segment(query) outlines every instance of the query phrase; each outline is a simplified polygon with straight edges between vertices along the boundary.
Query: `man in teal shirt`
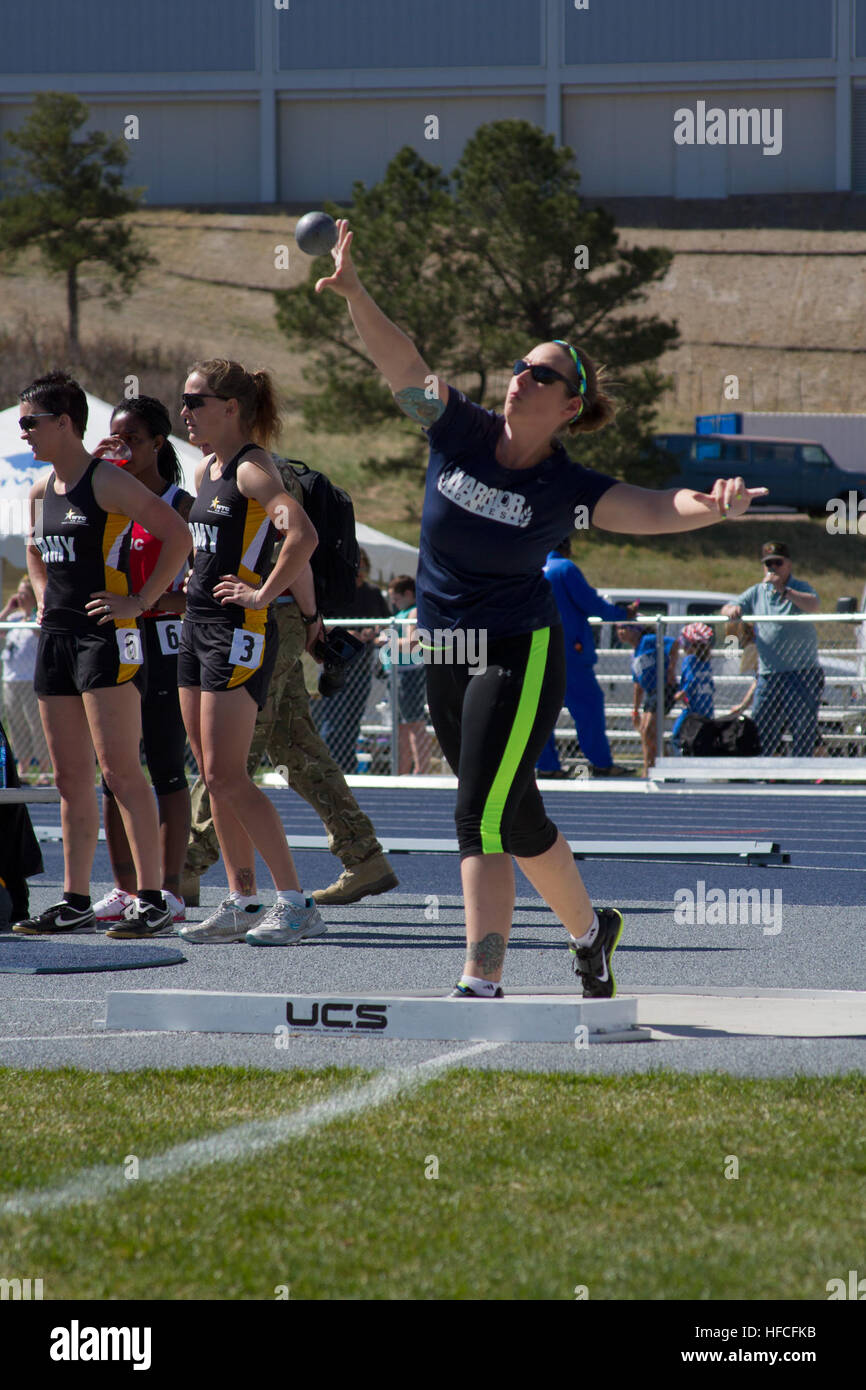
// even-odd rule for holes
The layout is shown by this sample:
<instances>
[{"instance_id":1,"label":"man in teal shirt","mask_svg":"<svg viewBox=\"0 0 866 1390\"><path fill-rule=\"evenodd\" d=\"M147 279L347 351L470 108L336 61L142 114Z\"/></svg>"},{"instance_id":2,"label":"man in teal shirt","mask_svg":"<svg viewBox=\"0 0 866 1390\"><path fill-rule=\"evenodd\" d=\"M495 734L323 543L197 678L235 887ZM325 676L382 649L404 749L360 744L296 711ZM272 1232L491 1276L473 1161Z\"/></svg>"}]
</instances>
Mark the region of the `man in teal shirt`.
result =
<instances>
[{"instance_id":1,"label":"man in teal shirt","mask_svg":"<svg viewBox=\"0 0 866 1390\"><path fill-rule=\"evenodd\" d=\"M785 725L789 726L792 737L791 754L800 757L812 756L818 736L818 712L824 684L824 674L819 662L816 630L813 624L773 622L774 618L817 612L821 606L818 594L807 582L792 578L792 562L786 544L769 541L762 546L761 557L764 567L764 579L744 592L735 603L726 605L721 612L730 618L757 617L755 632L759 663L753 716L759 732L762 754L769 756L776 752Z\"/></svg>"}]
</instances>

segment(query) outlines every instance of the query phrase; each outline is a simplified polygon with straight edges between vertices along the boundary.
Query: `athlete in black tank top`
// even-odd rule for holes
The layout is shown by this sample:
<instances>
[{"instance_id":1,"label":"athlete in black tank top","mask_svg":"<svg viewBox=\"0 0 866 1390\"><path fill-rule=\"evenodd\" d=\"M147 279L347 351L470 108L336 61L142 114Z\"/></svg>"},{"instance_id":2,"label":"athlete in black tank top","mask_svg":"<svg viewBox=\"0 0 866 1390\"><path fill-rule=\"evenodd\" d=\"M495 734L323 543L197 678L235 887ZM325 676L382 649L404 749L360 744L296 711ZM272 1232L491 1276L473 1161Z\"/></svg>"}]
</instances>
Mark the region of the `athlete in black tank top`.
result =
<instances>
[{"instance_id":1,"label":"athlete in black tank top","mask_svg":"<svg viewBox=\"0 0 866 1390\"><path fill-rule=\"evenodd\" d=\"M128 517L104 511L93 495L93 474L100 462L95 458L72 488L61 494L56 492L54 471L48 478L45 487L40 532L35 538L47 575L43 602L42 631L82 633L96 631L98 618L85 609L94 592L105 590L121 595L128 595L127 556L132 523ZM127 621L130 628L135 629L137 620L133 617Z\"/></svg>"},{"instance_id":2,"label":"athlete in black tank top","mask_svg":"<svg viewBox=\"0 0 866 1390\"><path fill-rule=\"evenodd\" d=\"M248 940L253 944L288 944L325 930L314 904L301 890L279 815L269 798L249 779L247 761L258 708L264 704L276 650L276 625L267 610L274 599L291 586L309 621L310 646L320 630L309 560L319 540L302 507L286 494L270 454L249 439L267 441L277 432L278 420L271 382L265 373L249 373L239 364L217 359L195 365L185 383L183 416L192 442L208 452L197 473L197 497L190 515L196 550L182 634L178 676L183 717L200 773L210 792L213 820L228 878L230 895L201 926L180 928L179 934L188 942ZM260 852L273 877L278 900L267 914L255 888L255 851ZM284 538L276 565L270 567L274 525Z\"/></svg>"},{"instance_id":3,"label":"athlete in black tank top","mask_svg":"<svg viewBox=\"0 0 866 1390\"><path fill-rule=\"evenodd\" d=\"M34 683L60 795L64 853L64 900L13 928L26 935L94 929L88 885L100 826L93 777L94 750L127 825L138 893L129 911L141 935L164 929L172 921L160 891L159 832L155 803L139 762L141 727L139 696L131 679L141 664L137 617L175 576L189 547L189 530L178 514L116 466L91 459L83 444L88 402L77 382L56 372L31 384L21 395L20 417L23 433L35 455L54 469L31 489L32 532L26 557L44 629L40 635ZM163 550L151 580L140 594L130 594L121 566L123 542L132 521L139 521L163 541Z\"/></svg>"},{"instance_id":4,"label":"athlete in black tank top","mask_svg":"<svg viewBox=\"0 0 866 1390\"><path fill-rule=\"evenodd\" d=\"M244 496L237 486L237 469L242 456L256 450L255 444L247 443L232 458L219 476L213 478L210 464L206 465L189 517L195 551L195 561L187 592L186 619L191 622L221 622L234 627L247 627L256 631L264 631L265 614L261 609L247 608L235 603L221 603L212 592L225 574L236 574L247 584L259 589L271 572L274 543L280 536L259 500Z\"/></svg>"},{"instance_id":5,"label":"athlete in black tank top","mask_svg":"<svg viewBox=\"0 0 866 1390\"><path fill-rule=\"evenodd\" d=\"M136 680L140 693L144 759L157 801L161 831L162 888L174 922L185 921L185 908L181 896L181 874L191 822L191 805L186 773L187 738L181 715L178 688L178 653L185 598L182 585L189 568L186 560L167 588L138 620L145 662ZM194 498L178 484L183 481L180 464L170 440L171 422L164 404L152 397L131 397L120 402L111 416L111 435L97 446L96 453L114 458L126 449L130 457L122 469L186 520ZM97 919L112 936L127 936L131 926L123 919L135 891L135 873L128 837L116 799L103 778L103 818L115 887L93 907ZM134 593L146 588L162 552L162 542L137 522L132 524L128 556L130 588Z\"/></svg>"}]
</instances>

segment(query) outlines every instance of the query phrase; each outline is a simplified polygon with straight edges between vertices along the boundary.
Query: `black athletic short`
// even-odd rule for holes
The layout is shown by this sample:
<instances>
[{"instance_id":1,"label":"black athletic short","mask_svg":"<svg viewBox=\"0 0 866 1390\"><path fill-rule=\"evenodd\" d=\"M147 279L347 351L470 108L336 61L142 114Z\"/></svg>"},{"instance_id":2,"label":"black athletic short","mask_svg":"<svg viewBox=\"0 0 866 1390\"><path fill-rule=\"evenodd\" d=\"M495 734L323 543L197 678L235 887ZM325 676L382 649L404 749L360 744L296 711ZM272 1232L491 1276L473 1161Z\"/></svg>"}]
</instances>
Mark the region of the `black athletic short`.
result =
<instances>
[{"instance_id":1,"label":"black athletic short","mask_svg":"<svg viewBox=\"0 0 866 1390\"><path fill-rule=\"evenodd\" d=\"M80 695L85 692L122 685L134 678L141 670L143 651L140 631L133 627L121 629L106 625L96 631L77 634L49 631L40 631L34 675L34 689L37 696L43 697Z\"/></svg>"},{"instance_id":2,"label":"black athletic short","mask_svg":"<svg viewBox=\"0 0 866 1390\"><path fill-rule=\"evenodd\" d=\"M269 613L263 632L259 633L217 622L184 621L179 652L177 682L179 687L198 688L207 692L222 692L241 687L247 691L260 709L264 707L277 653L278 637L275 620Z\"/></svg>"}]
</instances>

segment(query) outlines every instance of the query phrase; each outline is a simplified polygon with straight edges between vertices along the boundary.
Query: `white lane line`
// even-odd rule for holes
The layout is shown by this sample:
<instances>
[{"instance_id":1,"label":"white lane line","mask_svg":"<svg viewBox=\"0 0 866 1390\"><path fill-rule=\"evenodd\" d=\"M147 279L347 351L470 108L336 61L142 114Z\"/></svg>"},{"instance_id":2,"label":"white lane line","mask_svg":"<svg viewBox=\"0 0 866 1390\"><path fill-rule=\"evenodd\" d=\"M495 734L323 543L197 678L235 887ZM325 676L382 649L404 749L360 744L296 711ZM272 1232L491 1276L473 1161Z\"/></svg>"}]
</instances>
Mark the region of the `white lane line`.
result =
<instances>
[{"instance_id":1,"label":"white lane line","mask_svg":"<svg viewBox=\"0 0 866 1390\"><path fill-rule=\"evenodd\" d=\"M124 1038L140 1038L146 1036L165 1036L166 1030L135 1031L137 1032L99 1030L95 1032L82 1032L65 1035L61 1034L41 1035L8 1035L0 1036L0 1043L8 1042L35 1041L79 1040L90 1040L100 1038L110 1038L115 1041Z\"/></svg>"},{"instance_id":2,"label":"white lane line","mask_svg":"<svg viewBox=\"0 0 866 1390\"><path fill-rule=\"evenodd\" d=\"M264 1121L251 1121L210 1136L180 1144L155 1157L140 1160L138 1181L160 1181L212 1164L246 1160L345 1117L381 1106L399 1095L424 1085L433 1076L464 1060L506 1045L502 1042L481 1042L460 1050L441 1054L427 1061L380 1074L370 1082L338 1094L316 1104ZM28 1216L81 1203L99 1201L130 1186L120 1159L113 1167L102 1165L82 1170L76 1177L60 1187L15 1195L0 1203L0 1215Z\"/></svg>"}]
</instances>

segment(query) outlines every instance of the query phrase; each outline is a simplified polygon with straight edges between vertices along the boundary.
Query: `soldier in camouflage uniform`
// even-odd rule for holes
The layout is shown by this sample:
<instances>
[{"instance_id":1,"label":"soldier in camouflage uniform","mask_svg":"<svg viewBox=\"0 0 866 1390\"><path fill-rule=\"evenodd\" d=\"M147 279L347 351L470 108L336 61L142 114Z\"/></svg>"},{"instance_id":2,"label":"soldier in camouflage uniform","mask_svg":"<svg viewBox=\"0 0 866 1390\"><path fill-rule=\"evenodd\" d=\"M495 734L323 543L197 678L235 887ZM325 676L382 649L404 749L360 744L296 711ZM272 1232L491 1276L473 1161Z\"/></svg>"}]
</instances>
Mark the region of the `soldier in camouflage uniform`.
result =
<instances>
[{"instance_id":1,"label":"soldier in camouflage uniform","mask_svg":"<svg viewBox=\"0 0 866 1390\"><path fill-rule=\"evenodd\" d=\"M273 608L280 642L266 706L258 714L247 766L252 777L267 752L272 764L286 766L289 786L311 805L328 830L330 851L343 862L344 871L332 885L312 893L317 904L343 905L396 888L398 881L376 837L371 820L362 812L311 719L301 660L308 635L296 602L279 600ZM188 905L198 904L198 877L220 858L207 789L199 776L191 790L192 816L191 831L181 891ZM300 486L292 468L276 460L287 492L294 500L303 501Z\"/></svg>"}]
</instances>

